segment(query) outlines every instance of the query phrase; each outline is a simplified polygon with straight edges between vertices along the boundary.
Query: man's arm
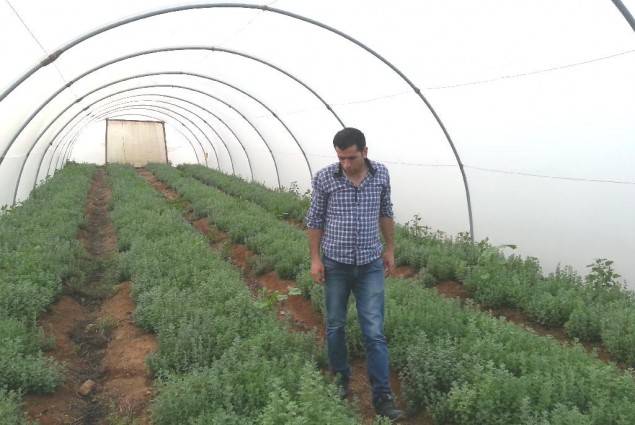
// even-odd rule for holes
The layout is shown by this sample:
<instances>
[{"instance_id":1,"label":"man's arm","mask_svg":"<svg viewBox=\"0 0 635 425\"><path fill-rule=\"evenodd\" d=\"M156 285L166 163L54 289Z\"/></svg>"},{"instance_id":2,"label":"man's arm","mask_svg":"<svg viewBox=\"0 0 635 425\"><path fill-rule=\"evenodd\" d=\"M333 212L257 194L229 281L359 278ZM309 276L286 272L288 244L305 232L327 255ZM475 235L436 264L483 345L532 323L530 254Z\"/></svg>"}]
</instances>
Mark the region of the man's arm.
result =
<instances>
[{"instance_id":1,"label":"man's arm","mask_svg":"<svg viewBox=\"0 0 635 425\"><path fill-rule=\"evenodd\" d=\"M323 285L324 279L324 268L323 263L320 256L320 245L323 233L323 229L319 228L308 228L308 235L309 245L311 260L311 274L315 282Z\"/></svg>"},{"instance_id":2,"label":"man's arm","mask_svg":"<svg viewBox=\"0 0 635 425\"><path fill-rule=\"evenodd\" d=\"M384 263L385 271L389 274L394 268L395 263L394 256L395 249L394 236L394 221L392 217L384 216L379 219L380 230L382 234L385 245L385 250L383 254Z\"/></svg>"}]
</instances>

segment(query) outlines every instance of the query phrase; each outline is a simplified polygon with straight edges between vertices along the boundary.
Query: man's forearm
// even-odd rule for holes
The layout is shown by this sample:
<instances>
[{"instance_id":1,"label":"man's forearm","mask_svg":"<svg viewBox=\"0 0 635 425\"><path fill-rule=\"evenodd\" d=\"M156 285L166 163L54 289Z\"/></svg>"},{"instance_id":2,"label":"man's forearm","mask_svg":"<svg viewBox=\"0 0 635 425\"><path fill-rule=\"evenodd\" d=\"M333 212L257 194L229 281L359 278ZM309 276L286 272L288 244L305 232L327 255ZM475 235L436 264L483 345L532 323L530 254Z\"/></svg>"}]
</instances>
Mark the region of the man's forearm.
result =
<instances>
[{"instance_id":1,"label":"man's forearm","mask_svg":"<svg viewBox=\"0 0 635 425\"><path fill-rule=\"evenodd\" d=\"M386 249L385 251L394 252L395 248L394 237L394 221L392 217L380 217L379 222L380 228L383 238Z\"/></svg>"},{"instance_id":2,"label":"man's forearm","mask_svg":"<svg viewBox=\"0 0 635 425\"><path fill-rule=\"evenodd\" d=\"M320 259L320 245L323 233L323 229L317 228L309 228L308 233L309 245L311 258L312 260L316 259Z\"/></svg>"}]
</instances>

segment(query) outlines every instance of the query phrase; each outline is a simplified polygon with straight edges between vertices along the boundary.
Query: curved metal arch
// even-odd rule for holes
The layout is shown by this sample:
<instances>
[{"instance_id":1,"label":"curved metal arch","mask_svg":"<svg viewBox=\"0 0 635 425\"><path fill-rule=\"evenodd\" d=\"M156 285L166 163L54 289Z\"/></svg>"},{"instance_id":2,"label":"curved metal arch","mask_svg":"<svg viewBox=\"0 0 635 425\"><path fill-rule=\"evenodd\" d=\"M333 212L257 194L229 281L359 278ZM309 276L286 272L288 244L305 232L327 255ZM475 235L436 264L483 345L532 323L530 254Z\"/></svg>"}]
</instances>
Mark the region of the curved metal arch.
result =
<instances>
[{"instance_id":1,"label":"curved metal arch","mask_svg":"<svg viewBox=\"0 0 635 425\"><path fill-rule=\"evenodd\" d=\"M174 114L189 122L197 128L200 132L204 134L197 125L192 122L189 118L180 113L164 107L152 105L140 104L136 105L127 106L113 105L104 105L103 109L97 112L99 113L104 112L110 113L115 112L125 111L140 110L162 114L176 121L184 127L187 128L194 137L198 143L200 148L204 151L204 149L196 134L186 125L180 120L170 114ZM61 150L68 149L76 138L77 137L72 137L70 142L67 143L68 147ZM197 162L201 162L198 152L194 149ZM57 146L61 146L64 142L60 142ZM137 113L132 112L129 114L133 115ZM65 135L62 140L67 137Z\"/></svg>"},{"instance_id":2,"label":"curved metal arch","mask_svg":"<svg viewBox=\"0 0 635 425\"><path fill-rule=\"evenodd\" d=\"M199 105L183 98L159 93L151 94L153 93L139 93L141 94L127 96L120 99L123 99L140 96L152 96L165 97L188 103L201 109L221 122L226 127L230 128L226 123L215 114ZM115 94L120 94L126 92L132 92L132 91L158 87L173 88L178 88L197 92L206 96L211 96L205 92L185 86L169 84L171 85L164 84L166 85L155 85L141 86L118 92ZM233 160L227 144L223 138L218 133L213 126L202 117L197 115L217 136L225 148L230 160L230 164L233 172L234 169ZM220 163L218 155L212 143L211 146L215 153L217 159L217 163ZM241 145L246 156L248 155L242 144ZM231 133L236 137L239 144L241 142L233 132Z\"/></svg>"},{"instance_id":3,"label":"curved metal arch","mask_svg":"<svg viewBox=\"0 0 635 425\"><path fill-rule=\"evenodd\" d=\"M174 130L181 134L181 135L188 143L196 155L195 149L188 137L183 133L179 127L170 125ZM155 120L159 117L138 113L130 114L131 115L139 116ZM95 116L88 124L100 120L109 116L109 113L102 116ZM73 137L71 144L75 142L78 136L81 132L81 129L80 132L76 133ZM37 174L36 179L34 183L34 188L36 187L39 180L39 175L40 169ZM116 115L112 115L112 117L126 116L128 114L121 114L117 113ZM62 156L67 157L71 154L67 147L67 152ZM47 175L51 175L50 164L49 163L49 169ZM59 163L59 158L57 162ZM56 170L58 167L56 165Z\"/></svg>"},{"instance_id":4,"label":"curved metal arch","mask_svg":"<svg viewBox=\"0 0 635 425\"><path fill-rule=\"evenodd\" d=\"M206 137L204 132L191 120L187 117L179 113L168 108L151 105L150 106L144 105L137 105L133 107L129 106L121 108L124 110L143 109L141 110L153 111L167 116L178 122L189 131L198 143L202 151L204 151L202 144L196 134L187 126L183 122L171 115L171 114L175 114L185 120L189 121L201 133ZM60 143L56 144L53 154L53 157L58 147L64 144L63 139L65 139L72 130L71 128L64 137L61 138ZM104 105L102 109L111 108L115 108L119 112L119 105L109 105L111 106ZM198 164L201 160L195 148L195 154ZM58 133L52 140L54 140L60 134ZM78 122L72 127L75 127L80 123ZM102 111L98 109L97 113L101 113ZM43 157L46 155L46 150L45 153ZM169 112L163 112L164 110Z\"/></svg>"},{"instance_id":5,"label":"curved metal arch","mask_svg":"<svg viewBox=\"0 0 635 425\"><path fill-rule=\"evenodd\" d=\"M234 111L242 117L244 121L248 123L251 128L256 132L267 148L270 154L273 161L279 188L282 188L278 166L275 156L271 148L264 137L253 123L243 114L238 110L228 103L221 99L215 96L205 92L201 90L190 88L190 90L200 93L212 98L228 107L230 109ZM156 84L155 83L154 87L161 87L164 85ZM153 75L152 73L148 73L150 74L142 75L143 77ZM214 116L220 120L218 116L210 112L210 114ZM180 86L174 85L166 85L172 87L178 87ZM253 170L252 172L252 181L253 179Z\"/></svg>"},{"instance_id":6,"label":"curved metal arch","mask_svg":"<svg viewBox=\"0 0 635 425\"><path fill-rule=\"evenodd\" d=\"M117 108L121 107L125 110L139 109L139 107L147 108L149 110L159 109L157 112L168 111L171 113L166 112L163 114L175 119L175 118L169 114L174 114L192 125L209 143L211 146L211 142L205 133L198 124L197 124L189 117L176 110L171 109L165 106L138 103L136 104L123 106L123 104L107 105L103 105L103 109L113 107ZM204 153L205 149L201 140L194 132L192 132L202 153ZM192 113L188 109L174 105L176 108ZM201 159L197 153L197 163L202 163ZM179 121L182 125L186 126L183 122Z\"/></svg>"},{"instance_id":7,"label":"curved metal arch","mask_svg":"<svg viewBox=\"0 0 635 425\"><path fill-rule=\"evenodd\" d=\"M112 115L104 115L101 119L108 117L116 118L119 117L124 117L127 115L133 115L148 118L154 119L158 119L158 117L153 117L152 115L148 115L139 113L127 114L124 112L119 112ZM196 149L192 143L192 142L183 132L179 127L171 124L169 125L182 136L184 140L186 140L191 147L193 151L196 157ZM76 137L79 137L79 132L78 134ZM153 110L148 112L154 112Z\"/></svg>"},{"instance_id":8,"label":"curved metal arch","mask_svg":"<svg viewBox=\"0 0 635 425\"><path fill-rule=\"evenodd\" d=\"M634 32L635 30L635 20L633 16L626 6L625 6L621 0L611 0L623 16Z\"/></svg>"},{"instance_id":9,"label":"curved metal arch","mask_svg":"<svg viewBox=\"0 0 635 425\"><path fill-rule=\"evenodd\" d=\"M123 117L131 115L143 117L155 120L161 119L160 117L136 112L128 114L124 111L120 112L115 112L114 115L109 115L113 112L108 112L99 116L95 116L91 122L95 122L97 120L103 120L103 118L110 117L115 118L119 117ZM185 139L192 149L196 157L196 149L192 143L179 127L167 122L165 123L176 131ZM70 146L66 148L66 152L64 155L67 161L71 151ZM81 132L75 134L71 143L75 143L77 138ZM148 111L149 114L153 112L158 113L154 111ZM184 125L175 119L179 124Z\"/></svg>"},{"instance_id":10,"label":"curved metal arch","mask_svg":"<svg viewBox=\"0 0 635 425\"><path fill-rule=\"evenodd\" d=\"M134 103L135 101L116 103L119 101L130 99L134 97L146 96L148 97L161 96L157 95L138 94L112 100L101 105L98 107L103 107L114 104L121 105L129 103ZM164 101L160 103L166 103L168 104L184 110L193 115L204 123L220 138L218 134L208 122L206 121L198 114L189 109L177 104ZM216 150L213 143L207 136L204 131L199 128L198 126L188 119L206 138L215 155L217 164L220 166L220 161ZM200 146L202 151L205 152L205 148L201 144ZM172 98L179 100L183 100L178 98L170 96L165 96ZM161 101L147 99L150 101L160 102ZM198 106L193 103L187 102L194 106Z\"/></svg>"},{"instance_id":11,"label":"curved metal arch","mask_svg":"<svg viewBox=\"0 0 635 425\"><path fill-rule=\"evenodd\" d=\"M158 93L141 93L139 94L131 95L118 99L121 100L130 99L134 97L140 97L144 96L151 97L162 97L173 99L179 101L185 102L201 109L210 115L216 117L212 112L205 108L193 102L174 96ZM233 160L226 143L222 137L211 124L207 122L204 118L197 114L195 114L200 120L204 122L207 126L219 139L225 148L228 154L231 169L233 174L235 168L233 162ZM214 151L216 157L216 161L220 170L220 162L218 154L213 144L209 143Z\"/></svg>"},{"instance_id":12,"label":"curved metal arch","mask_svg":"<svg viewBox=\"0 0 635 425\"><path fill-rule=\"evenodd\" d=\"M71 121L84 111L81 111L73 117L66 125L61 128L51 140L47 147L40 158L36 172L36 175L34 184L37 184L37 175L39 174L44 158L45 158L49 148L53 145L53 142ZM19 187L26 162L25 160L20 171L20 176L16 184L14 191L14 203L17 198L17 194L19 190ZM192 135L203 149L200 141L194 132L179 120L167 113L162 113L178 122L183 126L188 129ZM56 144L53 152L51 155L51 161L48 166L49 174L53 159L58 148L63 143L61 142ZM83 118L74 124L67 132L67 134L73 131L73 128L78 126ZM194 151L198 163L200 163L200 159L195 148ZM183 116L174 111L170 111L181 116Z\"/></svg>"},{"instance_id":13,"label":"curved metal arch","mask_svg":"<svg viewBox=\"0 0 635 425\"><path fill-rule=\"evenodd\" d=\"M214 96L197 89L189 87L174 85L176 84L164 85L155 84L151 86L144 86L138 88L161 87L176 87L183 88L203 94L206 96L211 97L225 105L240 115L258 135L269 151L273 160L279 187L281 187L280 177L277 163L274 155L266 140L255 126L240 112L222 100ZM98 87L88 92L78 99L72 104L69 105L54 118L51 123L55 122L61 115L72 107L91 95L98 91L116 84L138 78L142 78L149 75L154 75L151 73L146 74L140 74L135 76L123 78ZM34 143L33 147L39 139L43 133L41 133ZM95 102L93 104L86 106L83 110L90 108ZM238 140L240 140L232 130L230 130ZM27 158L25 157L22 168L22 170ZM248 155L246 150L243 145L244 152ZM49 129L51 124L45 128ZM252 172L252 181L253 179L253 170ZM219 120L218 116L214 116ZM19 179L18 182L16 186L19 185ZM250 165L251 168L251 161L249 161Z\"/></svg>"},{"instance_id":14,"label":"curved metal arch","mask_svg":"<svg viewBox=\"0 0 635 425\"><path fill-rule=\"evenodd\" d=\"M270 154L273 161L274 166L278 183L278 188L282 190L282 186L280 178L280 174L277 161L272 149L267 142L265 137L261 134L257 127L242 113L237 109L232 106L232 105L217 97L209 94L206 95L212 98L223 104L241 116L258 135L265 145ZM160 87L160 85L155 85L155 87ZM253 171L252 173L252 181L253 179Z\"/></svg>"},{"instance_id":15,"label":"curved metal arch","mask_svg":"<svg viewBox=\"0 0 635 425\"><path fill-rule=\"evenodd\" d=\"M178 131L185 140L187 140L188 144L192 147L192 151L194 152L194 156L198 159L196 149L190 140L183 133L180 128L174 125L170 125L170 127ZM166 115L177 122L182 126L186 128L196 138L191 129L178 119L172 116L166 112L160 112L152 110L148 110L148 112L154 112ZM205 137L208 140L216 158L216 164L220 166L220 164L216 150L213 145L209 139L202 130L199 130ZM122 112L118 112L116 116L124 115L127 107L123 107ZM145 115L138 112L134 112L129 115L135 115L148 117L148 115ZM194 114L197 118L203 120L200 116L189 110L185 109L188 112ZM107 115L103 115L103 117L109 117L114 111L108 111ZM121 104L113 105L112 104L108 106L122 106ZM75 137L75 138L81 133L81 129ZM205 149L199 144L204 153ZM214 127L209 127L218 135L213 128ZM209 166L206 159L205 165ZM166 101L161 103L167 103ZM173 112L176 113L176 111Z\"/></svg>"},{"instance_id":16,"label":"curved metal arch","mask_svg":"<svg viewBox=\"0 0 635 425\"><path fill-rule=\"evenodd\" d=\"M150 85L146 86L141 86L123 90L103 97L92 103L92 104L85 107L71 118L67 122L54 137L50 139L49 147L51 146L52 142L70 122L80 114L88 109L96 103L106 98L122 93L133 90L145 88L168 87L176 87L199 92L207 96L208 94L198 90L186 86L170 85ZM68 106L55 117L49 123L40 133L33 143L31 150L32 150L39 140L53 124L59 118L74 105L82 101L83 97L72 104ZM233 131L223 120L216 116L215 116L234 136L245 153L252 175L252 181L253 179L253 170L251 166L251 162L248 154L237 135ZM15 185L19 185L19 179ZM42 157L43 158L46 152L46 150ZM40 168L42 160L40 160Z\"/></svg>"},{"instance_id":17,"label":"curved metal arch","mask_svg":"<svg viewBox=\"0 0 635 425\"><path fill-rule=\"evenodd\" d=\"M174 126L174 129L179 132L192 148L196 157L196 150L189 139L178 127ZM41 164L46 154L44 154L40 159L35 181L34 188L37 186L37 178L41 172L42 168ZM109 112L99 116L91 116L92 119L85 125L87 125L97 120L101 120L109 115ZM53 164L53 158L56 153L52 153L48 166L47 175L52 175L51 167ZM138 113L135 113L135 115L143 116L154 120L159 119L155 116L146 115ZM55 169L59 169L59 158L54 162L58 163L56 164ZM73 136L72 141L73 141L77 138L79 133L77 133ZM53 141L49 142L49 146L52 145ZM190 129L186 127L187 130L191 132ZM87 118L88 116L82 118ZM184 124L178 122L182 125ZM175 119L175 121L179 121Z\"/></svg>"},{"instance_id":18,"label":"curved metal arch","mask_svg":"<svg viewBox=\"0 0 635 425\"><path fill-rule=\"evenodd\" d=\"M9 143L0 156L0 165L1 165L7 152L22 132L41 110L56 97L75 83L90 74L112 64L132 58L155 53L170 51L193 50L200 50L217 51L235 55L255 61L271 68L279 72L295 81L306 89L316 97L327 108L340 124L343 128L345 126L342 120L324 99L314 90L300 79L279 67L265 60L234 50L222 48L202 46L180 46L174 47L152 49L122 56L94 67L78 76L60 88L41 104L22 125L20 129L13 135ZM256 98L230 84L220 80L211 79L235 89L255 100L272 113L289 132L301 151L308 165L310 174L312 177L312 172L309 161L303 149L295 137L288 128L277 115Z\"/></svg>"},{"instance_id":19,"label":"curved metal arch","mask_svg":"<svg viewBox=\"0 0 635 425\"><path fill-rule=\"evenodd\" d=\"M90 105L84 108L72 117L51 139L46 150L48 150L53 143L53 142L70 122L87 109L94 104L106 98L130 91L145 88L154 88L158 86L142 86L124 90L103 97L97 100ZM250 172L252 169L249 157L244 147L240 142L240 140L230 127L221 119L214 115L234 136L243 150L245 151L246 159L249 164ZM64 112L70 108L70 106L66 110L61 112L55 119L51 121L47 127L41 132L36 140L34 146L42 136L50 127ZM46 154L46 151L45 151L40 160L38 170L41 166L42 160ZM184 86L180 88L191 90L192 89ZM165 87L176 87L171 85ZM76 122L73 126L77 126ZM252 181L253 179L253 173L252 175Z\"/></svg>"},{"instance_id":20,"label":"curved metal arch","mask_svg":"<svg viewBox=\"0 0 635 425\"><path fill-rule=\"evenodd\" d=\"M454 143L447 129L436 111L418 87L397 67L377 52L351 36L330 26L317 21L291 12L265 7L265 10L270 11L294 18L322 28L348 40L369 53L386 65L411 87L416 94L424 103L435 119L445 136L451 148L457 162L463 181L466 194L470 233L471 242L474 243L474 234L473 215L470 192L467 177L464 166Z\"/></svg>"},{"instance_id":21,"label":"curved metal arch","mask_svg":"<svg viewBox=\"0 0 635 425\"><path fill-rule=\"evenodd\" d=\"M217 100L216 98L203 91L186 86L171 84L157 84L153 85L141 86L123 90L104 97L93 103L89 107L100 101L112 96L119 94L143 89L160 87L167 88L178 88L195 92L214 99ZM232 129L222 118L210 111L197 105L198 106L219 121L234 137L243 150L251 172L253 181L253 170L249 156L244 146L240 141L240 139ZM216 131L211 124L201 117L199 118L217 135L224 146L227 152L230 157L230 161L233 169L233 162L231 159L231 154L227 144L221 136ZM196 104L174 96L159 94L159 96L171 97L194 105ZM148 95L146 94L140 93L140 95ZM218 156L217 157L217 163L219 163Z\"/></svg>"},{"instance_id":22,"label":"curved metal arch","mask_svg":"<svg viewBox=\"0 0 635 425\"><path fill-rule=\"evenodd\" d=\"M43 154L40 159L37 171L38 175L42 165L41 165L47 153L49 148L53 145L54 141L59 135L73 119L77 117L82 111L81 111L76 115L61 129L56 134L51 140ZM163 112L159 111L153 111L163 115L167 116L182 125L186 129L190 132L200 145L200 141L191 129L178 119L168 113ZM60 143L56 144L49 163L48 167L48 173L50 174L51 165L54 160L55 154L58 148L65 143L61 140ZM77 127L85 117L82 117L78 122L74 123L71 129L68 129L67 134L71 133L75 127ZM197 161L200 162L200 157L199 159L198 153L192 144L190 143L194 151ZM60 167L59 166L59 156L56 161L57 163L56 168ZM185 139L189 142L189 138ZM74 136L71 140L75 139ZM62 137L65 138L66 136Z\"/></svg>"},{"instance_id":23,"label":"curved metal arch","mask_svg":"<svg viewBox=\"0 0 635 425\"><path fill-rule=\"evenodd\" d=\"M221 80L201 74L190 72L173 71L175 72L161 72L156 75L181 75L194 76L219 83L229 87L245 95L259 104L267 110L286 130L295 142L304 158L308 168L310 178L313 178L313 173L312 168L307 156L298 139L279 116L265 104L258 99L247 92L233 85ZM333 112L337 120L343 125L343 124L339 117ZM319 95L315 94L320 98Z\"/></svg>"},{"instance_id":24,"label":"curved metal arch","mask_svg":"<svg viewBox=\"0 0 635 425\"><path fill-rule=\"evenodd\" d=\"M64 144L64 139L75 130L76 127L80 126L83 128L97 119L101 119L109 115L110 111L104 113L99 111L100 117L89 115L82 117L68 129L67 133L58 144L56 144L48 165L49 175L55 153L60 146ZM64 129L64 127L58 131L48 144L47 148L42 155L38 164L38 174L41 169L41 165L49 149L53 144L55 140ZM177 122L187 130L196 140L196 136L191 129L184 124L179 119L174 117L167 113L161 112L157 112L170 118ZM188 142L192 148L197 161L200 162L196 149L188 137L183 134L178 127L174 126ZM73 142L81 131L79 129L71 138L69 143ZM144 115L140 113L133 113L136 115L145 116L154 119L158 119L157 117ZM83 111L74 116L66 125L67 125ZM85 118L89 118L88 122L81 124ZM67 150L69 146L61 148ZM59 163L59 156L56 161ZM60 165L58 164L56 168Z\"/></svg>"},{"instance_id":25,"label":"curved metal arch","mask_svg":"<svg viewBox=\"0 0 635 425\"><path fill-rule=\"evenodd\" d=\"M0 95L0 101L26 79L40 68L53 62L64 52L83 41L103 32L140 20L155 16L194 9L230 8L258 9L279 14L302 21L329 31L348 40L374 56L396 73L409 85L428 108L442 130L455 156L463 179L467 203L471 239L474 243L473 217L469 187L464 167L454 143L441 119L430 103L416 86L394 65L378 53L356 39L330 26L315 20L290 12L280 9L272 8L266 5L241 4L233 3L217 3L213 4L195 4L171 7L139 14L98 28L66 44L32 68Z\"/></svg>"}]
</instances>

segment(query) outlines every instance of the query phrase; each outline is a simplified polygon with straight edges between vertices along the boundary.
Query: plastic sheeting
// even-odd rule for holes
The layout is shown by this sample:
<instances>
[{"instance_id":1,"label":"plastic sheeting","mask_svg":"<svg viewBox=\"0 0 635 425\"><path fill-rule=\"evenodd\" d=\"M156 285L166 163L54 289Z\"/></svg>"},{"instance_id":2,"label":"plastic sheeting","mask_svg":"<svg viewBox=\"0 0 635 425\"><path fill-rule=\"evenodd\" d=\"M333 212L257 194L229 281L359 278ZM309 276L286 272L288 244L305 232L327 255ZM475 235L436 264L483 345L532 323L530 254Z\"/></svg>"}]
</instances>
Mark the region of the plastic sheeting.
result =
<instances>
[{"instance_id":1,"label":"plastic sheeting","mask_svg":"<svg viewBox=\"0 0 635 425\"><path fill-rule=\"evenodd\" d=\"M367 136L370 158L384 162L391 170L397 222L403 223L418 215L424 224L452 235L466 230L495 244L518 244L518 254L538 257L547 273L559 263L584 271L595 258L610 258L631 287L635 281L635 241L635 78L635 32L624 12L635 10L635 1L555 0L339 1L290 1L228 3L194 2L177 5L163 0L91 2L70 1L6 0L0 4L0 30L5 41L0 46L0 116L3 130L0 136L0 204L5 205L27 198L33 186L70 160L104 162L104 121L109 118L164 121L168 158L173 164L195 162L274 187L309 188L312 174L335 159L331 142L334 133L343 126L358 126Z\"/></svg>"}]
</instances>

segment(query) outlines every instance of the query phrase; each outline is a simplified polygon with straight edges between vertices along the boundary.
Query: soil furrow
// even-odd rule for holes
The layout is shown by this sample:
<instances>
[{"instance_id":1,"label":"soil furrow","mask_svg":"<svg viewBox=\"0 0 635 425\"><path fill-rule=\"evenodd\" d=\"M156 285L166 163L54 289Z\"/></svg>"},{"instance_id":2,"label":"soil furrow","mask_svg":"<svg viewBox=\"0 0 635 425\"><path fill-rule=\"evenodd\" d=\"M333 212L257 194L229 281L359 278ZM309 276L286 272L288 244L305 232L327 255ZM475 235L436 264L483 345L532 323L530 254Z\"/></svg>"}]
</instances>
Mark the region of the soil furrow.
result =
<instances>
[{"instance_id":1,"label":"soil furrow","mask_svg":"<svg viewBox=\"0 0 635 425\"><path fill-rule=\"evenodd\" d=\"M300 329L313 331L317 339L317 343L324 343L325 333L325 326L322 318L314 309L310 301L300 296L290 296L279 304L278 313L281 318L290 318L293 324ZM230 253L233 264L243 271L246 281L250 286L255 295L259 288L265 288L270 291L277 291L282 294L287 294L289 286L295 287L295 281L281 279L275 271L256 276L249 270L249 260L254 254L246 246L239 244L233 244ZM351 399L360 413L364 423L370 423L376 417L371 400L371 393L366 370L366 361L362 359L356 359L351 362L353 374L350 384ZM211 239L212 248L219 249L223 242L227 240L227 235L217 229L209 226L206 217L195 219L190 213L188 217L193 226L206 235L213 235ZM157 179L155 175L146 169L139 169L138 172L159 192L170 200L181 200L180 196L163 182ZM433 423L423 411L415 416L399 421L400 424L411 425L429 425ZM401 386L398 374L392 370L391 375L391 385L396 395L398 400L402 400L401 393ZM406 273L407 269L399 272Z\"/></svg>"},{"instance_id":2,"label":"soil furrow","mask_svg":"<svg viewBox=\"0 0 635 425\"><path fill-rule=\"evenodd\" d=\"M86 250L86 256L82 261L82 272L76 280L64 283L63 294L38 321L47 335L54 339L55 345L48 355L66 366L65 380L54 393L49 395L30 395L24 398L30 418L44 425L106 425L118 420L136 421L139 425L149 424L147 408L152 394L152 382L145 367L145 357L157 347L156 339L135 326L132 319L134 305L130 297L129 282L117 284L116 259L117 244L114 226L108 216L108 206L112 194L105 171L100 167L96 172L85 210L86 220L77 237Z\"/></svg>"}]
</instances>

